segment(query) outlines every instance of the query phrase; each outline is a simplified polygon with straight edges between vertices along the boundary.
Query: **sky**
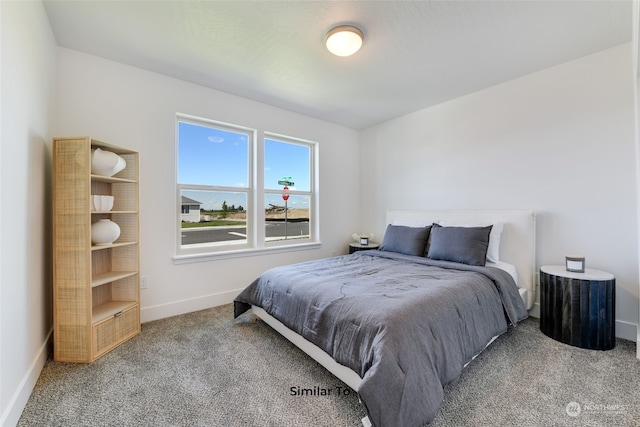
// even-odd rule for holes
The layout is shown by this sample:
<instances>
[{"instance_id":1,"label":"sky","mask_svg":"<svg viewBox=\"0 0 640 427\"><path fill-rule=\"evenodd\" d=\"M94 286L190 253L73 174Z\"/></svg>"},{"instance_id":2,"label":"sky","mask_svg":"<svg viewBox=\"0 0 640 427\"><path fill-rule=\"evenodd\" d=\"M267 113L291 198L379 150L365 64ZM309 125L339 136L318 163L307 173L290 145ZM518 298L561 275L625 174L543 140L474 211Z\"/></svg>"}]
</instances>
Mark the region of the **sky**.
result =
<instances>
[{"instance_id":1,"label":"sky","mask_svg":"<svg viewBox=\"0 0 640 427\"><path fill-rule=\"evenodd\" d=\"M247 188L249 180L249 172L248 155L250 151L250 134L239 131L233 131L179 122L178 161L178 184L216 185L230 187ZM310 147L302 145L281 142L274 139L265 138L264 147L264 179L266 190L280 190L284 187L277 182L285 177L291 177L295 185L289 188L310 191L310 174L309 165ZM203 203L203 209L220 209L224 200L229 205L248 207L245 193L184 190L183 195ZM290 196L288 204L291 209L295 206L308 208L309 198L301 196ZM280 195L267 194L265 198L265 206L278 203L285 205Z\"/></svg>"}]
</instances>

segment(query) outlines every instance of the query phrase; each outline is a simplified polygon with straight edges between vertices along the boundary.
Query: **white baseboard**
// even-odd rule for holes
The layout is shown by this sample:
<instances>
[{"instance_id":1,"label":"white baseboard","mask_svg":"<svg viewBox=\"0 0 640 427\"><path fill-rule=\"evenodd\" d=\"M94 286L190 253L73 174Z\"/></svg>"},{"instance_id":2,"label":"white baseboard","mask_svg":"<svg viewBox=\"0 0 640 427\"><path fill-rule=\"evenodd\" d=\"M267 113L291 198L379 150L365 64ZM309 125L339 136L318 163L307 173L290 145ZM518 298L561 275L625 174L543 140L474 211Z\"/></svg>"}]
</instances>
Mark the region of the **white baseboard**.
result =
<instances>
[{"instance_id":1,"label":"white baseboard","mask_svg":"<svg viewBox=\"0 0 640 427\"><path fill-rule=\"evenodd\" d=\"M635 342L637 342L639 330L638 329L638 325L633 323L624 321L616 320L615 323L615 333L616 337L624 339ZM537 301L529 312L529 315L533 317L540 318L540 305ZM639 355L640 353L640 345L639 347Z\"/></svg>"},{"instance_id":2,"label":"white baseboard","mask_svg":"<svg viewBox=\"0 0 640 427\"><path fill-rule=\"evenodd\" d=\"M616 337L622 338L631 341L636 342L638 325L629 322L617 320L615 322L616 333Z\"/></svg>"},{"instance_id":3,"label":"white baseboard","mask_svg":"<svg viewBox=\"0 0 640 427\"><path fill-rule=\"evenodd\" d=\"M530 316L540 319L540 307L539 303L535 303L534 305L528 312Z\"/></svg>"},{"instance_id":4,"label":"white baseboard","mask_svg":"<svg viewBox=\"0 0 640 427\"><path fill-rule=\"evenodd\" d=\"M5 410L0 419L0 426L5 427L16 426L36 383L52 349L53 345L53 329L51 329L33 360L15 392L11 398Z\"/></svg>"},{"instance_id":5,"label":"white baseboard","mask_svg":"<svg viewBox=\"0 0 640 427\"><path fill-rule=\"evenodd\" d=\"M206 295L149 307L141 307L141 321L142 323L188 313L213 307L226 304L232 303L234 299L243 289L239 289L220 293Z\"/></svg>"}]
</instances>

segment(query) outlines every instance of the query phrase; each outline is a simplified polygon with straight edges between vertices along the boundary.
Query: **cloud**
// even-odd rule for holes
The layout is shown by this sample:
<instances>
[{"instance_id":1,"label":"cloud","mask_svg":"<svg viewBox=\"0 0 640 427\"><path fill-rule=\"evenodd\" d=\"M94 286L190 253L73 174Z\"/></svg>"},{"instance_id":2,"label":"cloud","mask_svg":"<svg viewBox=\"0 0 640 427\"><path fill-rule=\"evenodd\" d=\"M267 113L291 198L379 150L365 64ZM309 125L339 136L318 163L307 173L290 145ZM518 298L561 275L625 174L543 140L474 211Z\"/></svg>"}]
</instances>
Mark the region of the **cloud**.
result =
<instances>
[{"instance_id":1,"label":"cloud","mask_svg":"<svg viewBox=\"0 0 640 427\"><path fill-rule=\"evenodd\" d=\"M224 141L224 138L223 138L219 136L209 136L207 139L211 142L216 143L220 143Z\"/></svg>"}]
</instances>

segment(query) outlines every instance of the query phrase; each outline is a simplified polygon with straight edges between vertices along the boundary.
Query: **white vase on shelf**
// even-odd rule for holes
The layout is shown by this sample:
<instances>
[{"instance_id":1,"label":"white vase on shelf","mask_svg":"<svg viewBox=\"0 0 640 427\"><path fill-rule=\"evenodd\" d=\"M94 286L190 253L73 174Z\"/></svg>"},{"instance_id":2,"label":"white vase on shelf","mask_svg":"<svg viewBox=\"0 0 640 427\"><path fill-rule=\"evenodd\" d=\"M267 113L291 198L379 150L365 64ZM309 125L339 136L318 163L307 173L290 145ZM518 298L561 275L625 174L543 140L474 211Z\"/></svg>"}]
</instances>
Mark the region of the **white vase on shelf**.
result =
<instances>
[{"instance_id":1,"label":"white vase on shelf","mask_svg":"<svg viewBox=\"0 0 640 427\"><path fill-rule=\"evenodd\" d=\"M121 230L117 223L114 222L109 219L101 219L91 225L91 238L92 242L96 245L107 245L112 243L117 240L120 235Z\"/></svg>"},{"instance_id":2,"label":"white vase on shelf","mask_svg":"<svg viewBox=\"0 0 640 427\"><path fill-rule=\"evenodd\" d=\"M126 166L126 161L120 156L110 151L99 149L101 148L97 148L91 151L91 171L93 174L110 177L123 170Z\"/></svg>"}]
</instances>

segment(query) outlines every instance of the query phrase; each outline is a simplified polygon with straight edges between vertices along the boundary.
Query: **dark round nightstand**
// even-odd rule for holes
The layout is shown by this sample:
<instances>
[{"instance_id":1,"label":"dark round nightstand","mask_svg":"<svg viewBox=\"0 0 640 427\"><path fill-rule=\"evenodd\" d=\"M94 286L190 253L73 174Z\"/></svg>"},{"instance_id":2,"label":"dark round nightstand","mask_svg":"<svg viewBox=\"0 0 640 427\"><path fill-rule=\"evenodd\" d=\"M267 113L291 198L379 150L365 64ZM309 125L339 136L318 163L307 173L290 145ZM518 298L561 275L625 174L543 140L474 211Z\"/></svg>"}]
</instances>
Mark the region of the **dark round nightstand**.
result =
<instances>
[{"instance_id":1,"label":"dark round nightstand","mask_svg":"<svg viewBox=\"0 0 640 427\"><path fill-rule=\"evenodd\" d=\"M379 244L374 242L371 242L367 245L362 245L359 243L353 242L355 243L350 243L349 248L349 254L351 254L358 251L367 250L372 250L377 249L379 248Z\"/></svg>"},{"instance_id":2,"label":"dark round nightstand","mask_svg":"<svg viewBox=\"0 0 640 427\"><path fill-rule=\"evenodd\" d=\"M540 271L541 306L540 329L546 335L563 343L583 348L605 350L612 349L615 345L615 278L611 273L586 268L584 273L567 272L565 266L541 266Z\"/></svg>"}]
</instances>

